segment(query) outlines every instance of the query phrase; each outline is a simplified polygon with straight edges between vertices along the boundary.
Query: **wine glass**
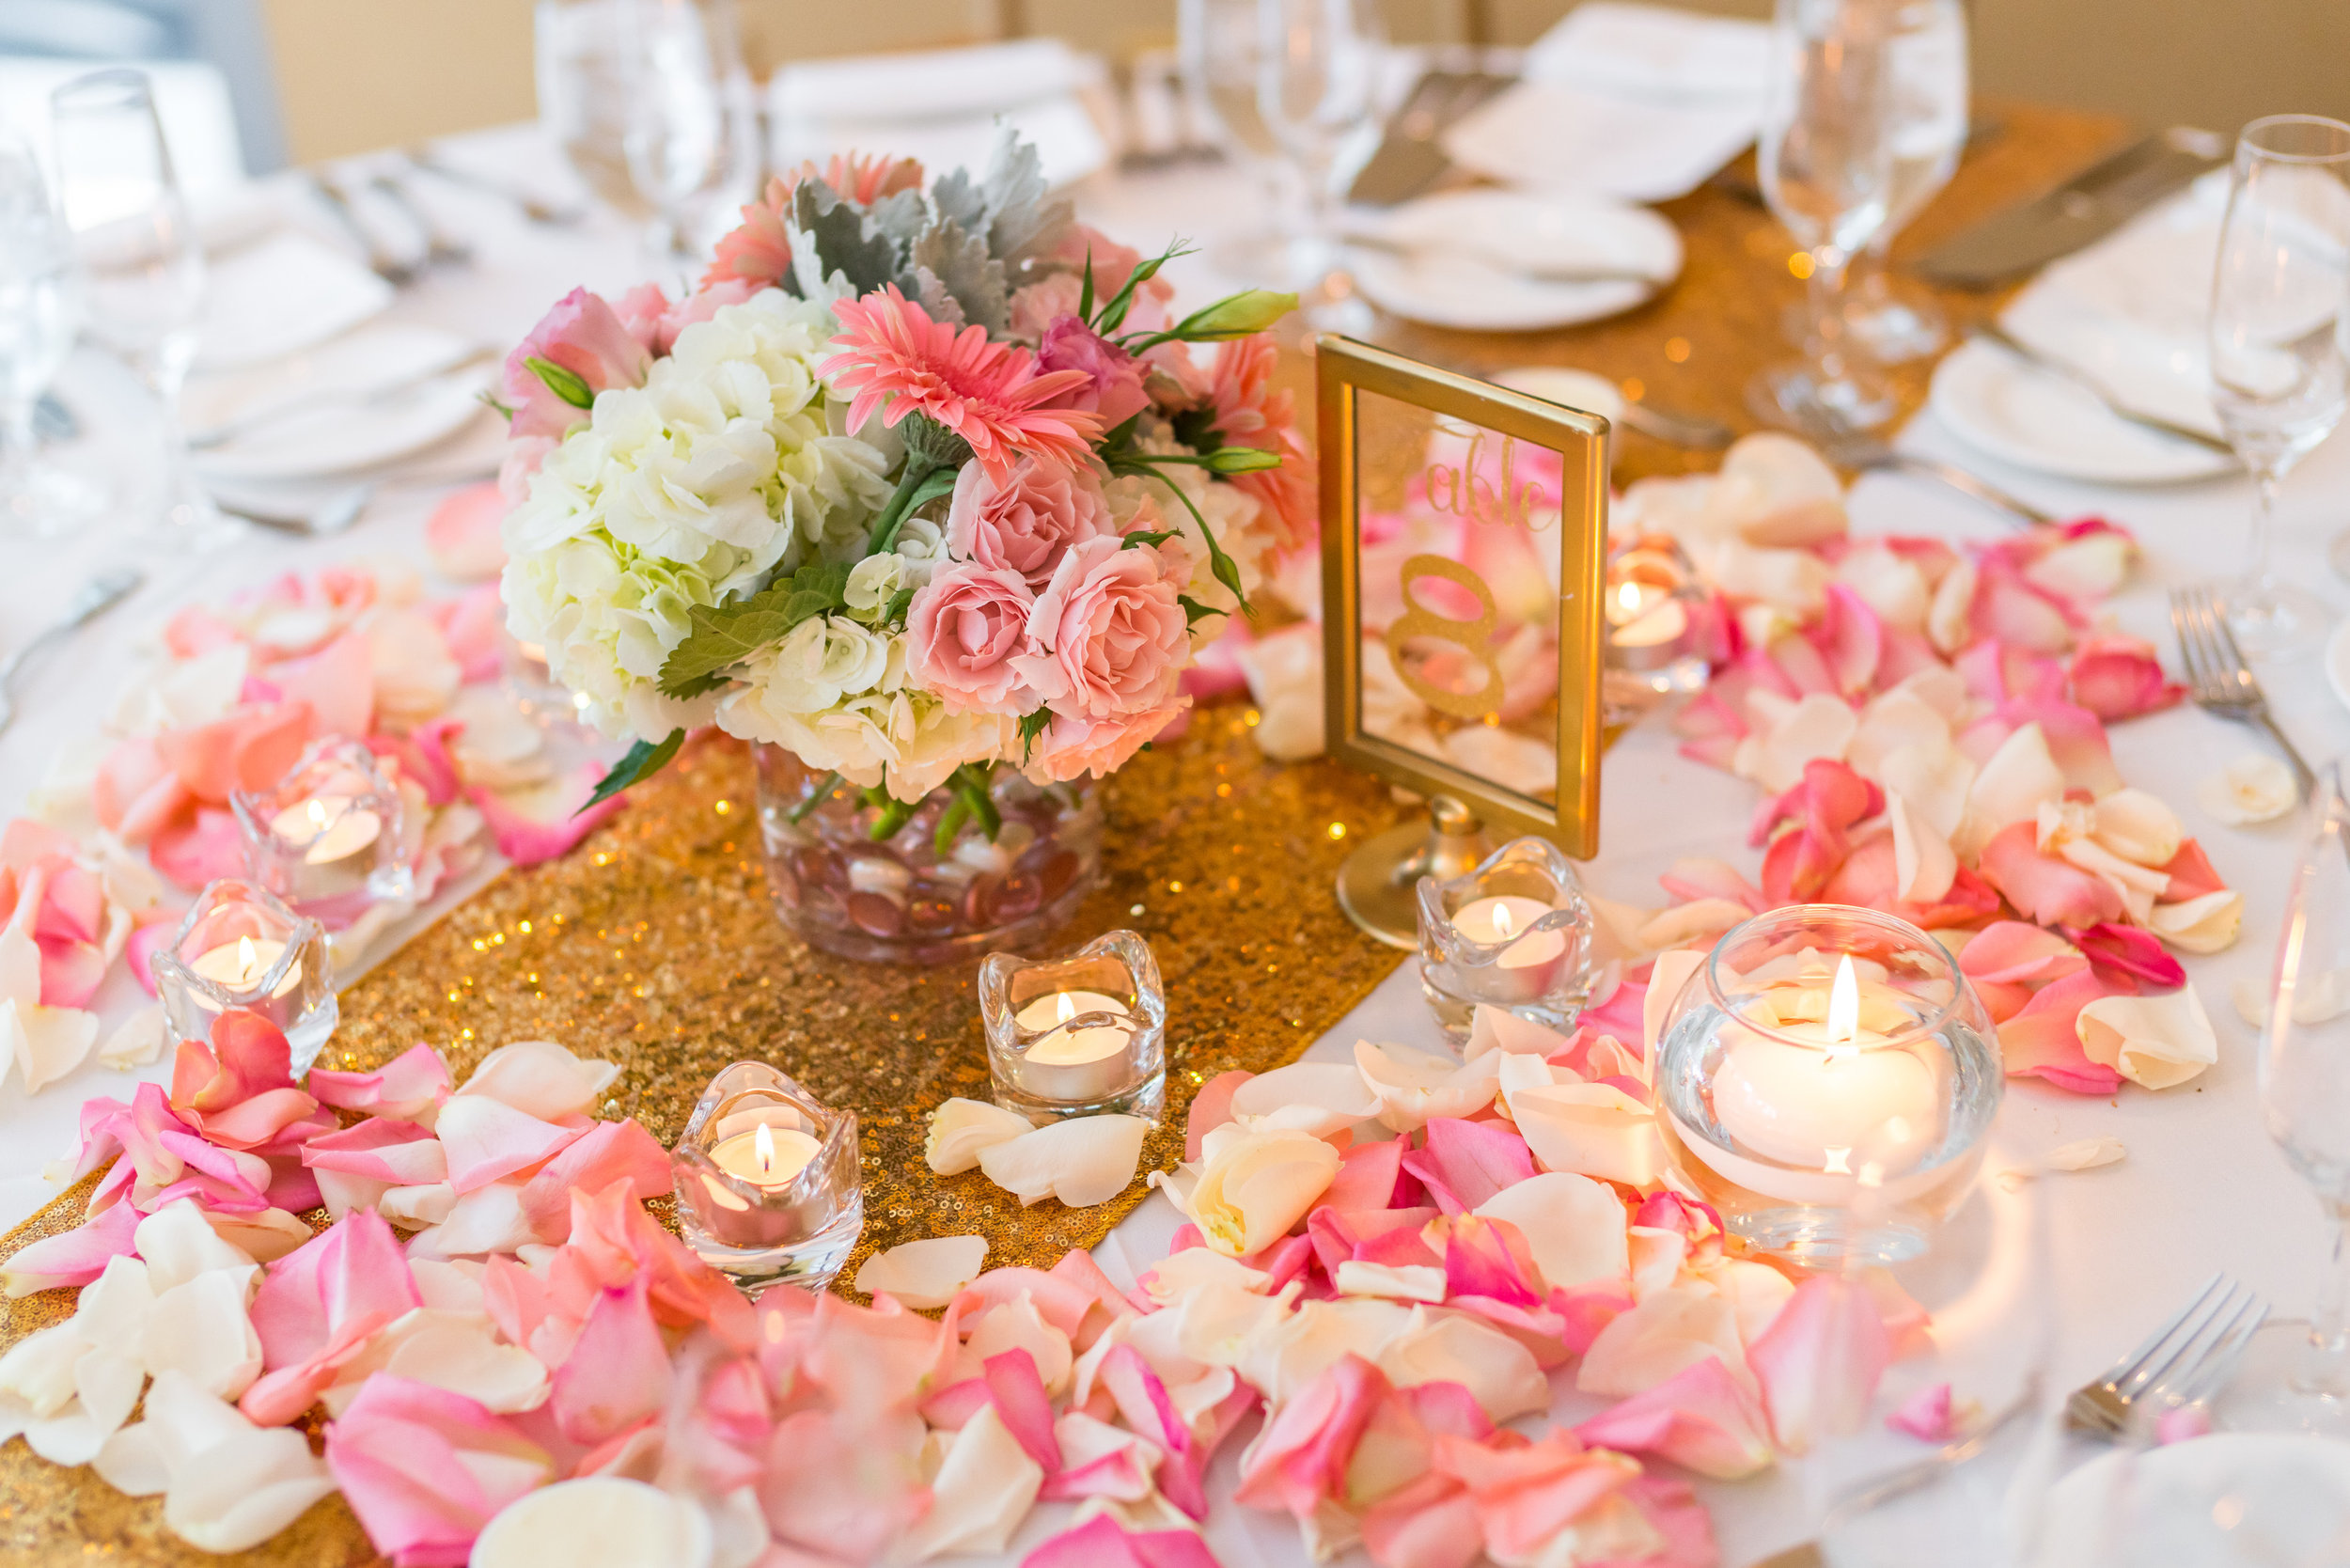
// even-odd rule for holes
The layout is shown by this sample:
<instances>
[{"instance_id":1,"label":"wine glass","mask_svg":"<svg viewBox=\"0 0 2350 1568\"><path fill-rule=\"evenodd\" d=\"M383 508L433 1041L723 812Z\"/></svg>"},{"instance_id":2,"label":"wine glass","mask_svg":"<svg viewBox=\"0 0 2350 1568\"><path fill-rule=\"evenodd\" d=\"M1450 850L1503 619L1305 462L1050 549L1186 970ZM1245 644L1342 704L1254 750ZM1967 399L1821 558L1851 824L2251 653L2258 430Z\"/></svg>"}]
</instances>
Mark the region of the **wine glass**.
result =
<instances>
[{"instance_id":1,"label":"wine glass","mask_svg":"<svg viewBox=\"0 0 2350 1568\"><path fill-rule=\"evenodd\" d=\"M1850 261L1886 224L1892 196L1894 148L1893 37L1905 0L1778 0L1772 27L1771 61L1758 155L1761 181L1769 208L1807 253L1795 269L1809 278L1810 321L1804 360L1765 369L1748 387L1748 400L1761 416L1802 428L1844 431L1870 429L1890 418L1896 404L1888 384L1847 351L1841 293Z\"/></svg>"},{"instance_id":2,"label":"wine glass","mask_svg":"<svg viewBox=\"0 0 2350 1568\"><path fill-rule=\"evenodd\" d=\"M1966 139L1969 118L1968 34L1964 0L1904 0L1894 17L1890 40L1892 149L1886 219L1865 248L1848 283L1843 322L1846 339L1879 364L1897 364L1932 354L1947 338L1947 321L1925 296L1896 293L1888 259L1892 241L1951 180Z\"/></svg>"},{"instance_id":3,"label":"wine glass","mask_svg":"<svg viewBox=\"0 0 2350 1568\"><path fill-rule=\"evenodd\" d=\"M206 286L204 258L163 135L149 78L139 71L118 67L87 74L56 87L51 101L59 201L79 260L89 333L134 370L157 403L162 434L161 505L140 532L149 542L174 549L204 552L243 537L244 526L221 513L196 478L176 402L196 349Z\"/></svg>"},{"instance_id":4,"label":"wine glass","mask_svg":"<svg viewBox=\"0 0 2350 1568\"><path fill-rule=\"evenodd\" d=\"M2312 1188L2330 1223L2331 1262L2309 1322L2272 1321L2253 1336L2236 1373L2214 1407L2218 1425L2236 1430L2284 1430L2350 1436L2350 803L2344 800L2342 762L2323 769L2311 804L2314 824L2290 882L2259 1064L2260 1101L2265 1128L2295 1172Z\"/></svg>"},{"instance_id":5,"label":"wine glass","mask_svg":"<svg viewBox=\"0 0 2350 1568\"><path fill-rule=\"evenodd\" d=\"M741 124L747 80L740 62L731 7L723 0L540 0L535 16L536 71L541 122L576 173L601 201L639 228L650 270L669 271L693 246L697 223L729 186L744 182L746 135Z\"/></svg>"},{"instance_id":6,"label":"wine glass","mask_svg":"<svg viewBox=\"0 0 2350 1568\"><path fill-rule=\"evenodd\" d=\"M1298 204L1287 186L1288 170L1259 106L1260 46L1260 0L1181 0L1178 15L1178 51L1185 90L1199 119L1221 130L1227 154L1253 173L1261 183L1263 212L1247 214L1251 226L1210 245L1209 259L1219 271L1242 278L1269 282L1284 280L1286 259L1280 232L1280 215L1293 212Z\"/></svg>"},{"instance_id":7,"label":"wine glass","mask_svg":"<svg viewBox=\"0 0 2350 1568\"><path fill-rule=\"evenodd\" d=\"M2313 598L2275 579L2268 557L2275 494L2282 477L2330 432L2350 402L2342 334L2350 277L2344 251L2350 241L2350 126L2311 116L2277 116L2252 121L2239 135L2215 272L2208 332L2213 399L2222 431L2253 481L2254 498L2248 557L2242 583L2227 594L2227 612L2240 646L2253 659L2288 657L2312 649L2324 628L2325 614Z\"/></svg>"},{"instance_id":8,"label":"wine glass","mask_svg":"<svg viewBox=\"0 0 2350 1568\"><path fill-rule=\"evenodd\" d=\"M1352 279L1340 268L1340 253L1333 225L1338 172L1344 155L1358 147L1370 126L1382 33L1374 0L1259 0L1258 108L1267 132L1293 169L1297 197L1292 215L1291 280L1300 295L1302 312L1311 325L1333 330L1364 330L1369 311L1355 296Z\"/></svg>"},{"instance_id":9,"label":"wine glass","mask_svg":"<svg viewBox=\"0 0 2350 1568\"><path fill-rule=\"evenodd\" d=\"M0 534L53 535L86 521L103 502L102 491L84 478L39 460L35 416L39 400L72 346L80 305L70 235L51 202L37 158L22 140L0 130Z\"/></svg>"}]
</instances>

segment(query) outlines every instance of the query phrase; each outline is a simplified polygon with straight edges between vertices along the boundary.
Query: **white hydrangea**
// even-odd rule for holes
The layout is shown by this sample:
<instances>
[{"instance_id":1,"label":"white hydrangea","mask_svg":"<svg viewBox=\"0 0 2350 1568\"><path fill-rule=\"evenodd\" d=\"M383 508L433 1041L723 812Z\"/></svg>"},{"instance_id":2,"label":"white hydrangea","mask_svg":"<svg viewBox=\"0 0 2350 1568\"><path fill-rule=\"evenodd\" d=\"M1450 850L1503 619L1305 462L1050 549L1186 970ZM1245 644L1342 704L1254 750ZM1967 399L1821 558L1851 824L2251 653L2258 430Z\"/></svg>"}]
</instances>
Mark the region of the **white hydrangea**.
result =
<instances>
[{"instance_id":1,"label":"white hydrangea","mask_svg":"<svg viewBox=\"0 0 2350 1568\"><path fill-rule=\"evenodd\" d=\"M815 618L746 662L741 682L716 707L715 723L740 739L781 745L812 769L837 773L860 787L882 783L900 800L917 801L964 763L991 761L1004 756L1011 721L989 714L951 713L942 701L908 683L904 635L884 637L844 618ZM876 643L885 651L869 685L859 688L849 684L870 667Z\"/></svg>"},{"instance_id":2,"label":"white hydrangea","mask_svg":"<svg viewBox=\"0 0 2350 1568\"><path fill-rule=\"evenodd\" d=\"M866 439L843 431L844 405L829 400L815 370L838 327L829 310L770 290L682 331L672 355L655 362L646 386L599 394L589 419L550 453L503 529L509 555L503 588L513 635L544 649L555 680L588 698L588 715L607 734L660 739L680 722L706 722L709 700L683 705L660 695L655 684L662 662L689 631L688 608L735 598L810 558L854 559L890 487L885 477L897 455L895 437Z\"/></svg>"}]
</instances>

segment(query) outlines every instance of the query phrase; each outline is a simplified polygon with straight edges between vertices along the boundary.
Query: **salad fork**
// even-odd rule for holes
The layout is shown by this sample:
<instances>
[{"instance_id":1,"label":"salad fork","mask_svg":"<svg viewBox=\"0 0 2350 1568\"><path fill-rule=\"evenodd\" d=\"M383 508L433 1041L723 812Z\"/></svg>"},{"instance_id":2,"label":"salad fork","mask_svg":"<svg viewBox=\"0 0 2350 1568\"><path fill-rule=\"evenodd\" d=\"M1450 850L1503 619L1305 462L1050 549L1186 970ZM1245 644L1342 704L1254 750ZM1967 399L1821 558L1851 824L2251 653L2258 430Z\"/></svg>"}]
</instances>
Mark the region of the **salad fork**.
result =
<instances>
[{"instance_id":1,"label":"salad fork","mask_svg":"<svg viewBox=\"0 0 2350 1568\"><path fill-rule=\"evenodd\" d=\"M2207 588L2194 587L2172 590L2169 608L2194 703L2209 713L2264 730L2283 752L2304 798L2312 793L2315 775L2271 715L2265 695L2230 630L2224 605Z\"/></svg>"},{"instance_id":2,"label":"salad fork","mask_svg":"<svg viewBox=\"0 0 2350 1568\"><path fill-rule=\"evenodd\" d=\"M34 655L129 596L143 583L143 572L128 566L102 572L84 585L68 603L62 616L0 661L0 730L11 724L16 711L12 691L15 681Z\"/></svg>"}]
</instances>

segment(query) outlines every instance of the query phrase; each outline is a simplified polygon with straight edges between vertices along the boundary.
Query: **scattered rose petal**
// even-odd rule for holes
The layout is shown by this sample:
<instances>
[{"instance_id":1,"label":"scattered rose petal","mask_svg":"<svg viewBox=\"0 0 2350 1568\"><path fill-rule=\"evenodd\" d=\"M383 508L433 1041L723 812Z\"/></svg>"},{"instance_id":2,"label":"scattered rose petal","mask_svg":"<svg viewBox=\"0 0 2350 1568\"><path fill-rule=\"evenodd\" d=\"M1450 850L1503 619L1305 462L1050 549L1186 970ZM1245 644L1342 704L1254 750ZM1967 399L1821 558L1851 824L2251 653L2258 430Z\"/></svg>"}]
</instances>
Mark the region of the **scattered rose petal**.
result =
<instances>
[{"instance_id":1,"label":"scattered rose petal","mask_svg":"<svg viewBox=\"0 0 2350 1568\"><path fill-rule=\"evenodd\" d=\"M2211 817L2232 825L2247 825L2274 820L2295 808L2301 796L2293 775L2281 760L2263 753L2249 753L2231 761L2222 772L2201 780L2195 788L2195 800Z\"/></svg>"},{"instance_id":2,"label":"scattered rose petal","mask_svg":"<svg viewBox=\"0 0 2350 1568\"><path fill-rule=\"evenodd\" d=\"M1166 1187L1214 1248L1234 1257L1257 1253L1289 1231L1331 1184L1341 1165L1340 1153L1320 1138L1291 1131L1253 1132L1234 1124L1212 1130L1203 1142L1204 1162L1187 1194L1162 1173L1152 1173L1152 1184Z\"/></svg>"},{"instance_id":3,"label":"scattered rose petal","mask_svg":"<svg viewBox=\"0 0 2350 1568\"><path fill-rule=\"evenodd\" d=\"M711 1522L700 1507L641 1481L596 1476L556 1482L523 1496L500 1511L480 1532L466 1561L470 1568L537 1568L555 1563L594 1563L599 1568L702 1568L712 1558Z\"/></svg>"},{"instance_id":4,"label":"scattered rose petal","mask_svg":"<svg viewBox=\"0 0 2350 1568\"><path fill-rule=\"evenodd\" d=\"M933 1173L949 1176L977 1168L982 1152L995 1145L1008 1142L1033 1130L1032 1124L1017 1113L987 1102L953 1096L932 1110L926 1137L926 1159Z\"/></svg>"},{"instance_id":5,"label":"scattered rose petal","mask_svg":"<svg viewBox=\"0 0 2350 1568\"><path fill-rule=\"evenodd\" d=\"M2126 1156L2126 1148L2120 1139L2108 1136L2063 1144L2049 1152L2044 1162L2052 1170L2077 1171L2117 1163Z\"/></svg>"},{"instance_id":6,"label":"scattered rose petal","mask_svg":"<svg viewBox=\"0 0 2350 1568\"><path fill-rule=\"evenodd\" d=\"M944 1307L980 1272L989 1247L985 1238L975 1234L923 1238L900 1245L867 1258L854 1278L854 1289L870 1295L886 1292L906 1307L918 1309Z\"/></svg>"},{"instance_id":7,"label":"scattered rose petal","mask_svg":"<svg viewBox=\"0 0 2350 1568\"><path fill-rule=\"evenodd\" d=\"M1920 1388L1886 1417L1886 1425L1889 1428L1930 1443L1947 1443L1957 1435L1950 1386L1947 1381Z\"/></svg>"},{"instance_id":8,"label":"scattered rose petal","mask_svg":"<svg viewBox=\"0 0 2350 1568\"><path fill-rule=\"evenodd\" d=\"M1102 1203L1122 1192L1135 1179L1149 1121L1123 1114L1073 1117L1034 1129L1008 1141L988 1146L979 1152L979 1165L991 1182L1020 1198L1025 1207L1053 1196L1072 1209Z\"/></svg>"},{"instance_id":9,"label":"scattered rose petal","mask_svg":"<svg viewBox=\"0 0 2350 1568\"><path fill-rule=\"evenodd\" d=\"M2195 1077L2217 1060L2217 1041L2196 991L2189 986L2166 995L2147 996L2106 996L2082 1006L2076 1023L2082 1052L2088 1058L2152 1090L2172 1087Z\"/></svg>"}]
</instances>

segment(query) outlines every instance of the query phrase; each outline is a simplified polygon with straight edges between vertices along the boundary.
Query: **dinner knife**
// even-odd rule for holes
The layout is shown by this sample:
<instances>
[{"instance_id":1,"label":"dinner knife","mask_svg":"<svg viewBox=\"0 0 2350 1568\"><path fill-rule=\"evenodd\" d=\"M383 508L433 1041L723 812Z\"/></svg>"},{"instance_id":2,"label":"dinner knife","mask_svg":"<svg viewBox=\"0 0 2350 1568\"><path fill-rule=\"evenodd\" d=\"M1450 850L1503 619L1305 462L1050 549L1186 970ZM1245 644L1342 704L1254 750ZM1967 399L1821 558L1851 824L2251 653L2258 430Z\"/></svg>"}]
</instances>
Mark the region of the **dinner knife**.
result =
<instances>
[{"instance_id":1,"label":"dinner knife","mask_svg":"<svg viewBox=\"0 0 2350 1568\"><path fill-rule=\"evenodd\" d=\"M1515 81L1512 76L1483 71L1431 71L1424 74L1387 123L1381 142L1347 191L1350 202L1388 207L1422 194L1441 180L1452 165L1439 144L1445 131Z\"/></svg>"},{"instance_id":2,"label":"dinner knife","mask_svg":"<svg viewBox=\"0 0 2350 1568\"><path fill-rule=\"evenodd\" d=\"M1914 270L1935 282L1973 289L1988 289L2035 270L2098 239L2227 159L2229 139L2213 132L2175 126L2133 144L2037 198L1987 217L1939 246L1917 263Z\"/></svg>"},{"instance_id":3,"label":"dinner knife","mask_svg":"<svg viewBox=\"0 0 2350 1568\"><path fill-rule=\"evenodd\" d=\"M2130 407L2119 400L2087 371L2025 343L1990 320L1977 323L1971 335L1986 340L2012 355L2092 395L2112 415L2124 421L2178 441L2185 442L2234 458L2234 449L2224 440L2190 427Z\"/></svg>"}]
</instances>

